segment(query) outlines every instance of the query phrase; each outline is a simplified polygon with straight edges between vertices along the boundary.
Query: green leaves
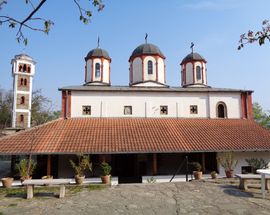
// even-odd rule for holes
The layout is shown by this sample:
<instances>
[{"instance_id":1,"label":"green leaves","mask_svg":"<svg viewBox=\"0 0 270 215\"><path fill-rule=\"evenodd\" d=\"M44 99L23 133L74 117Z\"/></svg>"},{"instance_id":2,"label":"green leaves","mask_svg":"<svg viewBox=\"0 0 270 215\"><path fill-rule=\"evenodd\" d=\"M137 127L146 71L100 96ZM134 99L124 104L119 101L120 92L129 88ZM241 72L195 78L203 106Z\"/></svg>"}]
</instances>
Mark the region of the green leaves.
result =
<instances>
[{"instance_id":1,"label":"green leaves","mask_svg":"<svg viewBox=\"0 0 270 215\"><path fill-rule=\"evenodd\" d=\"M48 34L52 25L54 25L54 23L50 20L46 20L44 23L44 33Z\"/></svg>"}]
</instances>

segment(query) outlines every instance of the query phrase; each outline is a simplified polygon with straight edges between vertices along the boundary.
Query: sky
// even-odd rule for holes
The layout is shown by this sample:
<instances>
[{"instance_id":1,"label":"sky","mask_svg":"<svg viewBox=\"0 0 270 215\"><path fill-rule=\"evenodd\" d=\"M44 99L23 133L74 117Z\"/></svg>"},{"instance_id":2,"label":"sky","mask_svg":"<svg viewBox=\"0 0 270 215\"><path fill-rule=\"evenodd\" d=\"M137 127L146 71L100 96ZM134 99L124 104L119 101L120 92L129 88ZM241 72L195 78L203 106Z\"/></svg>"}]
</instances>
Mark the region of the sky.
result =
<instances>
[{"instance_id":1,"label":"sky","mask_svg":"<svg viewBox=\"0 0 270 215\"><path fill-rule=\"evenodd\" d=\"M261 47L257 44L247 45L241 51L237 50L239 35L250 30L260 30L262 21L269 18L270 0L170 0L166 1L156 0L138 0L134 1L114 0L103 0L105 7L103 11L98 12L91 5L93 16L89 24L85 25L80 22L78 10L72 0L58 1L48 0L39 11L37 16L51 19L54 23L49 35L25 30L25 34L30 42L25 46L16 42L16 31L11 29L4 25L0 26L0 87L7 90L12 89L11 60L17 54L25 53L29 55L37 62L33 88L42 90L44 95L53 101L53 109L61 109L61 96L58 88L65 86L84 84L84 77L85 57L89 51L97 47L97 38L100 37L100 47L107 50L112 59L111 68L111 77L112 85L129 85L129 67L128 60L133 50L144 42L145 33L148 33L148 42L157 45L166 57L166 83L170 86L180 86L180 63L185 56L191 52L190 47L191 42L195 43L194 50L199 53L207 60L208 84L213 87L241 89L246 90L254 90L253 101L258 103L266 110L270 110L269 87L270 73L269 68L270 52L270 42ZM8 0L8 4L0 10L0 15L9 15L17 18L25 17L31 8L24 4L25 0ZM89 0L80 0L85 5Z\"/></svg>"}]
</instances>

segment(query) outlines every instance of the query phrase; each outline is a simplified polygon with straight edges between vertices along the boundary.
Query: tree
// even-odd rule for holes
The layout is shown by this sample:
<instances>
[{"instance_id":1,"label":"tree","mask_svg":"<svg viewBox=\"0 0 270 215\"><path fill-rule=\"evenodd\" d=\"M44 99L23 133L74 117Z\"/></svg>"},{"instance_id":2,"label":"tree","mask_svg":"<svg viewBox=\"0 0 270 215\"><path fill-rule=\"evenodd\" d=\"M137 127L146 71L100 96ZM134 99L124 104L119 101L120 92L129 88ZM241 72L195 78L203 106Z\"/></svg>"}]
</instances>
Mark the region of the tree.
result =
<instances>
[{"instance_id":1,"label":"tree","mask_svg":"<svg viewBox=\"0 0 270 215\"><path fill-rule=\"evenodd\" d=\"M238 49L239 50L243 48L245 44L251 43L258 42L260 46L264 44L266 39L267 40L270 42L270 25L269 20L264 20L262 23L262 30L258 31L255 34L253 31L249 30L248 32L241 35L240 36L239 44Z\"/></svg>"},{"instance_id":2,"label":"tree","mask_svg":"<svg viewBox=\"0 0 270 215\"><path fill-rule=\"evenodd\" d=\"M32 101L31 119L31 123L33 126L42 124L49 121L56 119L60 117L60 111L53 111L52 108L52 103L48 98L43 95L42 94L41 90L37 90L33 92ZM0 89L0 130L7 127L11 127L12 111L13 95L12 91L5 91L4 89Z\"/></svg>"},{"instance_id":3,"label":"tree","mask_svg":"<svg viewBox=\"0 0 270 215\"><path fill-rule=\"evenodd\" d=\"M0 15L0 26L4 24L8 25L8 27L12 28L17 30L16 37L17 41L19 42L23 41L24 44L27 45L28 41L27 37L25 37L24 32L24 28L31 29L29 30L42 32L48 34L51 28L54 24L52 20L41 17L36 16L37 12L42 8L47 0L25 0L25 4L29 7L31 7L31 12L22 18L18 19L13 15ZM87 9L81 6L80 0L72 0L78 9L79 13L79 18L84 24L88 24L92 15L92 11L88 8ZM104 6L101 0L88 0L87 4L93 3L91 4L99 11L103 10ZM6 0L0 0L0 11L8 1Z\"/></svg>"},{"instance_id":4,"label":"tree","mask_svg":"<svg viewBox=\"0 0 270 215\"><path fill-rule=\"evenodd\" d=\"M270 129L270 116L269 111L263 111L262 107L257 103L253 103L252 110L253 108L254 119L255 121L264 127Z\"/></svg>"}]
</instances>

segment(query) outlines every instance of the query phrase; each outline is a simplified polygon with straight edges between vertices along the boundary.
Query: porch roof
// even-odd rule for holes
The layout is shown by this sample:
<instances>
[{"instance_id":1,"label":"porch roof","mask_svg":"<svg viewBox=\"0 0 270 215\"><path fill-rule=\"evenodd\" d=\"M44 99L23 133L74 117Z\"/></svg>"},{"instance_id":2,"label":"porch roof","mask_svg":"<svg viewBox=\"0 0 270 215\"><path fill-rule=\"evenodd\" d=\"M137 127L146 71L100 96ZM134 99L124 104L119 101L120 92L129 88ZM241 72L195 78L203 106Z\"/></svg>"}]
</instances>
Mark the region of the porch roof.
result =
<instances>
[{"instance_id":1,"label":"porch roof","mask_svg":"<svg viewBox=\"0 0 270 215\"><path fill-rule=\"evenodd\" d=\"M207 152L230 151L270 151L270 131L262 127L252 120L238 119L187 119L165 118L72 118L70 119L60 119L23 131L18 132L12 135L0 138L0 154L27 154L31 151L35 154L72 154L79 153L100 154L123 153L154 153L189 152Z\"/></svg>"}]
</instances>

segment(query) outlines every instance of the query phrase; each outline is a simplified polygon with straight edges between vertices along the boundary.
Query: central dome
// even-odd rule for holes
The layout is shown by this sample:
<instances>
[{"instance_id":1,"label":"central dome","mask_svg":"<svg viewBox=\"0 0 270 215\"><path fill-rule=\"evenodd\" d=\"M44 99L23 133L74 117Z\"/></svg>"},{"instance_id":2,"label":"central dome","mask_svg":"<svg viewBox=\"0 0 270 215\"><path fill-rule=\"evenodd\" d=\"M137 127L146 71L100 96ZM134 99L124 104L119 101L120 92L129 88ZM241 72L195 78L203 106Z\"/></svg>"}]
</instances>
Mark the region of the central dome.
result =
<instances>
[{"instance_id":1,"label":"central dome","mask_svg":"<svg viewBox=\"0 0 270 215\"><path fill-rule=\"evenodd\" d=\"M85 59L87 60L88 59L94 57L102 57L106 59L111 60L111 58L109 56L108 52L106 50L98 48L97 48L95 49L94 49L90 51L89 52L86 57Z\"/></svg>"},{"instance_id":2,"label":"central dome","mask_svg":"<svg viewBox=\"0 0 270 215\"><path fill-rule=\"evenodd\" d=\"M202 61L206 62L206 60L199 54L195 52L193 53L188 54L183 60L182 59L181 65L187 62L194 61Z\"/></svg>"},{"instance_id":3,"label":"central dome","mask_svg":"<svg viewBox=\"0 0 270 215\"><path fill-rule=\"evenodd\" d=\"M146 43L144 44L143 44L139 46L133 51L131 57L130 55L130 59L139 55L157 55L165 59L165 57L161 51L158 47L152 44L148 44Z\"/></svg>"}]
</instances>

